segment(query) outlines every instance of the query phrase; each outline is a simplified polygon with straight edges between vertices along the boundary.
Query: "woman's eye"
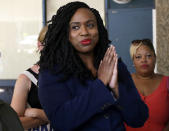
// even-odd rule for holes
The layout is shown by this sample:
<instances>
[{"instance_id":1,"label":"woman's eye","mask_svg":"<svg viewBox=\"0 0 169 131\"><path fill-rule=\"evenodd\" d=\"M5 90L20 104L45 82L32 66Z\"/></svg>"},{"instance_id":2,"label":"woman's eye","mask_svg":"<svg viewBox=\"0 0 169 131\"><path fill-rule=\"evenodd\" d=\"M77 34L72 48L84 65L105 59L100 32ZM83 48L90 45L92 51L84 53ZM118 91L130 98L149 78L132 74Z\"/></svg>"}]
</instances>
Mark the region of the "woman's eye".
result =
<instances>
[{"instance_id":1,"label":"woman's eye","mask_svg":"<svg viewBox=\"0 0 169 131\"><path fill-rule=\"evenodd\" d=\"M151 58L152 56L153 55L149 54L145 56L148 58Z\"/></svg>"},{"instance_id":2,"label":"woman's eye","mask_svg":"<svg viewBox=\"0 0 169 131\"><path fill-rule=\"evenodd\" d=\"M74 30L77 30L81 27L77 26L72 26L71 28Z\"/></svg>"},{"instance_id":3,"label":"woman's eye","mask_svg":"<svg viewBox=\"0 0 169 131\"><path fill-rule=\"evenodd\" d=\"M142 57L140 56L135 56L136 59L140 59Z\"/></svg>"},{"instance_id":4,"label":"woman's eye","mask_svg":"<svg viewBox=\"0 0 169 131\"><path fill-rule=\"evenodd\" d=\"M94 26L94 24L92 23L90 23L86 25L90 28L93 28Z\"/></svg>"}]
</instances>

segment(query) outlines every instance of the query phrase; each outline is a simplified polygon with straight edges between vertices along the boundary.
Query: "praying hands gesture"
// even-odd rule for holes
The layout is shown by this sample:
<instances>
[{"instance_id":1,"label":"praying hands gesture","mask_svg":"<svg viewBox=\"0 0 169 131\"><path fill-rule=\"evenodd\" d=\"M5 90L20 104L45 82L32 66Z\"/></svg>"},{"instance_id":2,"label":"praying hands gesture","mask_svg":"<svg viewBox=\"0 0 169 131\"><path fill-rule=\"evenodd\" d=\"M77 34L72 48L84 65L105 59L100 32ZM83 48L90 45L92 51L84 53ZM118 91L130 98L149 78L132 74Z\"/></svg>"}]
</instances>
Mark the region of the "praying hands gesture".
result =
<instances>
[{"instance_id":1,"label":"praying hands gesture","mask_svg":"<svg viewBox=\"0 0 169 131\"><path fill-rule=\"evenodd\" d=\"M103 59L100 63L100 65L98 71L98 79L100 79L106 86L109 85L109 86L114 94L115 94L116 97L118 97L118 73L117 66L118 60L117 55L115 49L115 48L112 44L107 50Z\"/></svg>"}]
</instances>

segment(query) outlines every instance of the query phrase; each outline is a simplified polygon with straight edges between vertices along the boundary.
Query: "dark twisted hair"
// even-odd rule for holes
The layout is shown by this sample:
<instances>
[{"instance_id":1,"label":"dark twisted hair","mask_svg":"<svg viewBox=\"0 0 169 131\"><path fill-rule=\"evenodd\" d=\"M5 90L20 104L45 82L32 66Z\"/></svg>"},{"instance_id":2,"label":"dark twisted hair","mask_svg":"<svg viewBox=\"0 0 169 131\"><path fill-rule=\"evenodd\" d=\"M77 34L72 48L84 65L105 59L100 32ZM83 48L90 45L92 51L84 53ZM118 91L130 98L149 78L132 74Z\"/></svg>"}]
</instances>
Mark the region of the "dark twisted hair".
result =
<instances>
[{"instance_id":1,"label":"dark twisted hair","mask_svg":"<svg viewBox=\"0 0 169 131\"><path fill-rule=\"evenodd\" d=\"M69 40L69 23L72 17L79 8L86 8L90 10L95 16L97 21L99 36L99 40L94 50L95 57L94 64L95 68L98 69L99 65L99 64L105 53L107 49L110 42L108 38L107 30L105 28L102 20L99 13L96 9L91 8L86 4L85 3L76 1L77 2L71 2L59 8L59 9L56 14L52 17L51 22L52 22L48 27L48 31L45 37L44 42L44 48L41 52L41 55L39 63L40 67L41 70L45 69L49 69L52 73L57 74L58 72L58 68L56 72L55 66L57 65L57 69L59 66L59 73L61 70L64 74L64 79L69 77L69 76L73 75L83 80L87 78L93 78L92 74L88 69L83 63L79 56L77 55L75 50Z\"/></svg>"}]
</instances>

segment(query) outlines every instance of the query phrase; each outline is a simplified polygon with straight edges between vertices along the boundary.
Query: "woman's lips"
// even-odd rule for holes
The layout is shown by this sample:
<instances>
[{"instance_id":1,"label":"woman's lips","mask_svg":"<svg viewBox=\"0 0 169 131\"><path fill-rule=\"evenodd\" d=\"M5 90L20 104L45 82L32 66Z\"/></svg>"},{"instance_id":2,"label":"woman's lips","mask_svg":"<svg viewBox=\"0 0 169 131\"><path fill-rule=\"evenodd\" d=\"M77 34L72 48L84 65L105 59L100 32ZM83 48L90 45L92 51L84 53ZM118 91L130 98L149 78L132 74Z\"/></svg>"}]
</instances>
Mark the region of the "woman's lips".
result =
<instances>
[{"instance_id":1,"label":"woman's lips","mask_svg":"<svg viewBox=\"0 0 169 131\"><path fill-rule=\"evenodd\" d=\"M91 43L91 39L84 39L86 40L82 40L80 43L84 45L87 45Z\"/></svg>"},{"instance_id":2,"label":"woman's lips","mask_svg":"<svg viewBox=\"0 0 169 131\"><path fill-rule=\"evenodd\" d=\"M146 64L141 65L142 68L146 68L150 67Z\"/></svg>"}]
</instances>

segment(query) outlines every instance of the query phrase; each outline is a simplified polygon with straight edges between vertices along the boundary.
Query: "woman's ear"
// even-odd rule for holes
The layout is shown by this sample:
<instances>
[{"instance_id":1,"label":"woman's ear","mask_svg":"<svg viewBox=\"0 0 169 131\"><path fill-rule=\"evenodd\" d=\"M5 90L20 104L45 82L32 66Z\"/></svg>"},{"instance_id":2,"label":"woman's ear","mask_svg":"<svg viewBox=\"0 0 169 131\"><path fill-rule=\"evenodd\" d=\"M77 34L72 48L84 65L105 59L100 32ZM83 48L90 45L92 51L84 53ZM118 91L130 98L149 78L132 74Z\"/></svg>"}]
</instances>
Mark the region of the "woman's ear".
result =
<instances>
[{"instance_id":1,"label":"woman's ear","mask_svg":"<svg viewBox=\"0 0 169 131\"><path fill-rule=\"evenodd\" d=\"M43 46L41 42L39 40L37 43L38 51L41 51L43 48Z\"/></svg>"},{"instance_id":2,"label":"woman's ear","mask_svg":"<svg viewBox=\"0 0 169 131\"><path fill-rule=\"evenodd\" d=\"M42 45L40 41L38 41L37 44L38 49L39 49L41 45Z\"/></svg>"}]
</instances>

